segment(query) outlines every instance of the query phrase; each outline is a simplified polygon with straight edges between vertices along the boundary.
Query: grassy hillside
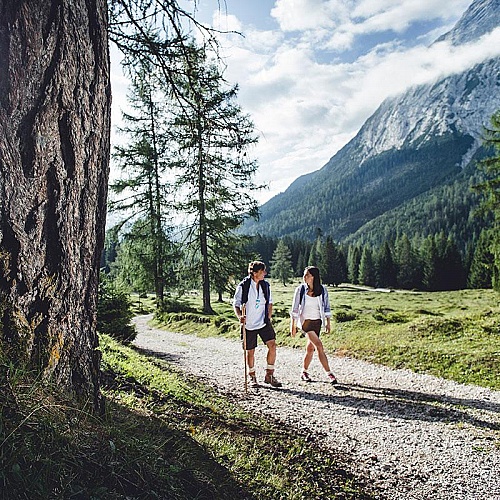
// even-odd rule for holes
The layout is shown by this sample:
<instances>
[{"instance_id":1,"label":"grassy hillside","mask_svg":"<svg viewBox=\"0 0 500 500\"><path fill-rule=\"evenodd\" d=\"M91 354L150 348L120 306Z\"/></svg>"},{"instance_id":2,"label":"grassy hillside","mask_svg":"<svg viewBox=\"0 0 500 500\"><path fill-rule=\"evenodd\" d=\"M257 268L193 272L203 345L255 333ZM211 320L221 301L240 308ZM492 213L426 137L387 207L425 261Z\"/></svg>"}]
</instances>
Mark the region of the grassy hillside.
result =
<instances>
[{"instance_id":1,"label":"grassy hillside","mask_svg":"<svg viewBox=\"0 0 500 500\"><path fill-rule=\"evenodd\" d=\"M329 289L333 318L331 335L321 337L328 352L341 356L350 356L398 368L407 368L418 372L427 373L462 382L500 389L500 308L497 294L491 290L466 290L447 292L379 291L346 285ZM204 316L193 313L175 313L162 315L158 321L174 331L195 332L201 335L224 335L237 338L239 329L228 297L225 303L214 303L218 315L214 317ZM299 347L304 345L304 339L292 339L289 335L289 311L295 286L298 282L285 287L276 282L272 282L274 302L274 323L280 345ZM200 310L199 298L192 296L185 300L192 308Z\"/></svg>"}]
</instances>

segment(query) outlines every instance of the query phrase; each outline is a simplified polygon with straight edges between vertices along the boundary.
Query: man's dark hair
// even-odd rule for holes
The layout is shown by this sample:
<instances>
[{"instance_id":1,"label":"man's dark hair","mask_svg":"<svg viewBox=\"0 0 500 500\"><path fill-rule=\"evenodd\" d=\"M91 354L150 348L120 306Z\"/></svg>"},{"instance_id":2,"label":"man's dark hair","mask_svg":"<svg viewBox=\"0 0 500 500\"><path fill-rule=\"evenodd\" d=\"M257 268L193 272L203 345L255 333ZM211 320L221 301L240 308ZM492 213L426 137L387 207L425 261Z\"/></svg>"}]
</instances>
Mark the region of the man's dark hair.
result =
<instances>
[{"instance_id":1,"label":"man's dark hair","mask_svg":"<svg viewBox=\"0 0 500 500\"><path fill-rule=\"evenodd\" d=\"M250 275L256 272L267 269L266 268L266 266L264 262L258 261L254 261L249 263L248 268L248 274Z\"/></svg>"}]
</instances>

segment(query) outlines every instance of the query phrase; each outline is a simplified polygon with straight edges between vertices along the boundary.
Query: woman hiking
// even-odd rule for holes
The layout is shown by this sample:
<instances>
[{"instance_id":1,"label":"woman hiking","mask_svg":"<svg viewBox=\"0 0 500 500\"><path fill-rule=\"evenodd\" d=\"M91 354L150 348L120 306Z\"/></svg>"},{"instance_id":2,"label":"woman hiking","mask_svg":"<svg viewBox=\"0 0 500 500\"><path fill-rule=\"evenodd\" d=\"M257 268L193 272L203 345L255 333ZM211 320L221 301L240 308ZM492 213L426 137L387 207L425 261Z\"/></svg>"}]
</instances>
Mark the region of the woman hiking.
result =
<instances>
[{"instance_id":1,"label":"woman hiking","mask_svg":"<svg viewBox=\"0 0 500 500\"><path fill-rule=\"evenodd\" d=\"M329 363L320 336L322 324L324 324L325 333L330 333L330 324L331 312L327 287L321 284L320 272L318 268L314 266L309 266L305 268L303 276L304 283L298 286L295 291L292 304L290 332L293 338L297 332L297 326L303 330L307 339L306 350L303 360L303 366L301 375L301 379L306 382L311 382L312 380L308 372L309 367L316 350L320 362L330 383L337 384L337 379L330 370Z\"/></svg>"}]
</instances>

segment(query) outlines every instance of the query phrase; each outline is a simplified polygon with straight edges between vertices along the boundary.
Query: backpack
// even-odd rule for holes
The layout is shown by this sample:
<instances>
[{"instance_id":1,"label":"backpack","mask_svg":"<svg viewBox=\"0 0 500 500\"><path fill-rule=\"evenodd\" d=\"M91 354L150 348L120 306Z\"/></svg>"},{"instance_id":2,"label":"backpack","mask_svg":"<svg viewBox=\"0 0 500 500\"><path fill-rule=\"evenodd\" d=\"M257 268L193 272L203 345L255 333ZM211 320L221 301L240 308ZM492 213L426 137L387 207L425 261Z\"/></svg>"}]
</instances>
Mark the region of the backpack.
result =
<instances>
[{"instance_id":1,"label":"backpack","mask_svg":"<svg viewBox=\"0 0 500 500\"><path fill-rule=\"evenodd\" d=\"M299 298L299 305L302 301L305 293L305 286L301 286ZM324 301L325 288L322 285L322 300Z\"/></svg>"}]
</instances>

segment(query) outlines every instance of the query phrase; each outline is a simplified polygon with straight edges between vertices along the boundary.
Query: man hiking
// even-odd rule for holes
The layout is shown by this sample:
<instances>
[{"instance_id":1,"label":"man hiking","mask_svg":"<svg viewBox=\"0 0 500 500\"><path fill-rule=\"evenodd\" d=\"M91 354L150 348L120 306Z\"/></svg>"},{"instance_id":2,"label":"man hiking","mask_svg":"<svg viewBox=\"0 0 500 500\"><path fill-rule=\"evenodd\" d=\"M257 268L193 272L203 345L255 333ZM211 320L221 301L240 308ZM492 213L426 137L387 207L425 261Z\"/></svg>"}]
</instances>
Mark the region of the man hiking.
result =
<instances>
[{"instance_id":1,"label":"man hiking","mask_svg":"<svg viewBox=\"0 0 500 500\"><path fill-rule=\"evenodd\" d=\"M260 261L249 262L248 275L237 287L233 301L233 307L236 315L243 326L242 335L245 331L246 339L242 338L246 349L246 361L248 368L249 380L252 387L258 387L255 368L255 349L257 345L257 335L261 338L267 347L267 364L264 383L276 388L283 386L274 375L274 366L276 358L276 334L271 324L272 310L272 300L270 284L264 279L267 273L265 264Z\"/></svg>"}]
</instances>

